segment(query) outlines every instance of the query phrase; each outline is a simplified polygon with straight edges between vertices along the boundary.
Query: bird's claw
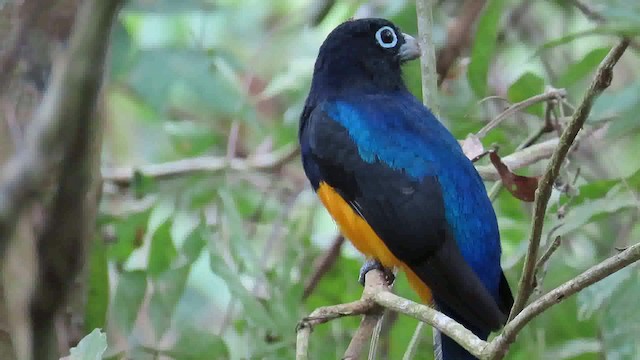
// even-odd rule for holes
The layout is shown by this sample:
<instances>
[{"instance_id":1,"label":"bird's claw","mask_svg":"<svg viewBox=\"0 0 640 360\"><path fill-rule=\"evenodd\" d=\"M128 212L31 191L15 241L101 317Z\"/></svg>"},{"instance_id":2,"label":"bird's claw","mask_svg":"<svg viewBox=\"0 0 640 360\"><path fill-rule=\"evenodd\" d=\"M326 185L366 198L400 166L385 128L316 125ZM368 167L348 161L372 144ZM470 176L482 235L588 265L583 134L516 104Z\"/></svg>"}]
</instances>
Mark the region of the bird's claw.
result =
<instances>
[{"instance_id":1,"label":"bird's claw","mask_svg":"<svg viewBox=\"0 0 640 360\"><path fill-rule=\"evenodd\" d=\"M312 329L313 328L309 318L306 317L304 318L296 324L296 328L295 329L296 333L305 328L306 328Z\"/></svg>"},{"instance_id":2,"label":"bird's claw","mask_svg":"<svg viewBox=\"0 0 640 360\"><path fill-rule=\"evenodd\" d=\"M367 259L360 269L358 282L363 286L365 285L365 278L367 273L372 270L378 270L382 271L388 284L392 284L395 280L395 276L392 269L384 267L378 260L374 259Z\"/></svg>"}]
</instances>

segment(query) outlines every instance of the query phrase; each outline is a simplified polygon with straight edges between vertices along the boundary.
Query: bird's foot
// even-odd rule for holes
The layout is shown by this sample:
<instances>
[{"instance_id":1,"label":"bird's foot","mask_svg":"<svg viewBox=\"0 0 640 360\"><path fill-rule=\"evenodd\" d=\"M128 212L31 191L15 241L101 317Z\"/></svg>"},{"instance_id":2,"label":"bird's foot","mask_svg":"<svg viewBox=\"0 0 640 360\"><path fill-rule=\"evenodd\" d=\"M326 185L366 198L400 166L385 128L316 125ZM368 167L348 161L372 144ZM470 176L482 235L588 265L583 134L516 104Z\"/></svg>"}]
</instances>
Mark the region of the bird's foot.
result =
<instances>
[{"instance_id":1,"label":"bird's foot","mask_svg":"<svg viewBox=\"0 0 640 360\"><path fill-rule=\"evenodd\" d=\"M382 271L388 284L391 285L395 280L395 276L392 269L384 267L378 260L374 259L367 259L360 269L359 277L358 281L363 287L365 284L365 277L368 272L372 270L378 270Z\"/></svg>"}]
</instances>

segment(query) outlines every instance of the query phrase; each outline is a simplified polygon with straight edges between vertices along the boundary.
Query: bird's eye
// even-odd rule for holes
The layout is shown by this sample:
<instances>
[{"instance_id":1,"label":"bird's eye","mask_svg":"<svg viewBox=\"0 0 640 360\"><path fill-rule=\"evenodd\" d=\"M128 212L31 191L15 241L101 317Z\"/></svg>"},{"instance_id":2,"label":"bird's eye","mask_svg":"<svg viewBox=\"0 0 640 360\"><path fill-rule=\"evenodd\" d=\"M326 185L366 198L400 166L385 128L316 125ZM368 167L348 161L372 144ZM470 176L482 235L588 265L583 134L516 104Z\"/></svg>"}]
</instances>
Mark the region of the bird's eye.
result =
<instances>
[{"instance_id":1,"label":"bird's eye","mask_svg":"<svg viewBox=\"0 0 640 360\"><path fill-rule=\"evenodd\" d=\"M389 26L384 26L377 30L375 35L378 43L381 47L386 48L392 48L396 45L398 40L395 31Z\"/></svg>"}]
</instances>

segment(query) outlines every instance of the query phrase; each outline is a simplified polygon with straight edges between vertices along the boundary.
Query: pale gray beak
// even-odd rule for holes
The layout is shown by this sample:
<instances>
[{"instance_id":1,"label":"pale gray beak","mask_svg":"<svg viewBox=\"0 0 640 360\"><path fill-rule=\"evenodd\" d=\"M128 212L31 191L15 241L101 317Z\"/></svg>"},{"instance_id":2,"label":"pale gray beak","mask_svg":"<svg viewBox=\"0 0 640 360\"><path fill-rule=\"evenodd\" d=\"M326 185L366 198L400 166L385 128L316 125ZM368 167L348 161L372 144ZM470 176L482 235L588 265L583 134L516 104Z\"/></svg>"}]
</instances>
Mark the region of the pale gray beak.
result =
<instances>
[{"instance_id":1,"label":"pale gray beak","mask_svg":"<svg viewBox=\"0 0 640 360\"><path fill-rule=\"evenodd\" d=\"M417 40L413 37L407 34L403 34L405 43L400 46L398 56L402 62L413 60L421 56L420 48Z\"/></svg>"}]
</instances>

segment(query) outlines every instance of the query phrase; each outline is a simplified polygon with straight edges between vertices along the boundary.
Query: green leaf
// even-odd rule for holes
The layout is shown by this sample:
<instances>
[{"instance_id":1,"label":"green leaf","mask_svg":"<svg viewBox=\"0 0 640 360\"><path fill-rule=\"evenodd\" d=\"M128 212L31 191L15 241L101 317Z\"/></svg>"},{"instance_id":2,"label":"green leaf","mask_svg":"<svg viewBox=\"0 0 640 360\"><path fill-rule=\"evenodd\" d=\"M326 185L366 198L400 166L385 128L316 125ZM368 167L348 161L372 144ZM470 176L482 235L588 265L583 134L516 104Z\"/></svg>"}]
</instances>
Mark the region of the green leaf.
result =
<instances>
[{"instance_id":1,"label":"green leaf","mask_svg":"<svg viewBox=\"0 0 640 360\"><path fill-rule=\"evenodd\" d=\"M200 255L203 249L207 243L206 238L204 232L204 225L200 225L189 234L183 244L180 250L183 255L186 256L188 262L193 263Z\"/></svg>"},{"instance_id":2,"label":"green leaf","mask_svg":"<svg viewBox=\"0 0 640 360\"><path fill-rule=\"evenodd\" d=\"M256 298L242 283L238 274L231 269L226 263L223 258L213 252L210 256L210 266L212 271L222 279L224 280L230 292L243 306L247 319L251 319L256 325L265 329L271 328L274 321L269 314L263 304L259 302Z\"/></svg>"},{"instance_id":3,"label":"green leaf","mask_svg":"<svg viewBox=\"0 0 640 360\"><path fill-rule=\"evenodd\" d=\"M111 67L110 75L114 78L118 78L124 75L131 66L133 51L134 50L130 35L126 28L123 25L121 21L118 21L114 24L111 39L110 63Z\"/></svg>"},{"instance_id":4,"label":"green leaf","mask_svg":"<svg viewBox=\"0 0 640 360\"><path fill-rule=\"evenodd\" d=\"M145 271L131 271L129 272L124 272L120 274L115 294L111 307L115 322L123 331L127 336L131 331L138 315L139 309L144 299L147 285L147 276Z\"/></svg>"},{"instance_id":5,"label":"green leaf","mask_svg":"<svg viewBox=\"0 0 640 360\"><path fill-rule=\"evenodd\" d=\"M546 351L544 355L544 359L565 360L576 359L579 356L592 353L595 354L600 354L603 349L599 340L594 338L581 338L579 339L574 339L566 341L556 347Z\"/></svg>"},{"instance_id":6,"label":"green leaf","mask_svg":"<svg viewBox=\"0 0 640 360\"><path fill-rule=\"evenodd\" d=\"M164 200L159 202L153 209L149 217L148 227L148 231L152 233L152 237L151 242L148 259L148 265L147 270L151 276L157 275L169 268L173 260L177 256L177 252L173 243L171 235L172 217L175 211L175 206L172 200Z\"/></svg>"},{"instance_id":7,"label":"green leaf","mask_svg":"<svg viewBox=\"0 0 640 360\"><path fill-rule=\"evenodd\" d=\"M489 0L486 5L482 15L478 22L478 24L471 54L471 61L468 68L468 77L469 83L474 92L477 97L482 98L486 96L487 81L489 68L497 46L497 38L500 27L502 13L504 8L505 0Z\"/></svg>"},{"instance_id":8,"label":"green leaf","mask_svg":"<svg viewBox=\"0 0 640 360\"><path fill-rule=\"evenodd\" d=\"M155 189L155 182L153 178L145 175L139 171L135 169L133 179L132 186L134 194L137 199L142 199L146 195L154 191Z\"/></svg>"},{"instance_id":9,"label":"green leaf","mask_svg":"<svg viewBox=\"0 0 640 360\"><path fill-rule=\"evenodd\" d=\"M598 310L602 309L603 305L607 302L623 283L633 275L634 271L632 267L627 267L590 286L579 293L577 298L578 304L578 320L584 320L589 318Z\"/></svg>"},{"instance_id":10,"label":"green leaf","mask_svg":"<svg viewBox=\"0 0 640 360\"><path fill-rule=\"evenodd\" d=\"M544 92L544 88L545 82L541 77L531 72L526 72L511 85L507 93L509 101L513 103L517 103ZM525 111L543 118L544 112L543 104L539 103L529 107Z\"/></svg>"},{"instance_id":11,"label":"green leaf","mask_svg":"<svg viewBox=\"0 0 640 360\"><path fill-rule=\"evenodd\" d=\"M564 223L553 235L561 236L578 229L592 221L596 217L600 215L614 213L623 209L628 208L636 207L637 205L634 195L629 192L629 190L625 189L620 184L610 190L605 197L594 200L586 200L581 204L570 208L565 218L560 220L555 220L555 224Z\"/></svg>"},{"instance_id":12,"label":"green leaf","mask_svg":"<svg viewBox=\"0 0 640 360\"><path fill-rule=\"evenodd\" d=\"M101 330L96 328L81 340L76 347L70 349L70 353L69 360L101 360L103 355L107 348L107 338L105 333L101 332Z\"/></svg>"},{"instance_id":13,"label":"green leaf","mask_svg":"<svg viewBox=\"0 0 640 360\"><path fill-rule=\"evenodd\" d=\"M168 355L176 359L189 360L212 359L229 359L229 352L227 347L221 338L213 334L192 328L187 328L180 331L180 336L173 346L171 350L164 352Z\"/></svg>"},{"instance_id":14,"label":"green leaf","mask_svg":"<svg viewBox=\"0 0 640 360\"><path fill-rule=\"evenodd\" d=\"M152 238L148 261L148 271L151 276L155 276L169 269L173 260L177 256L177 252L171 238L171 221L167 219L155 232Z\"/></svg>"},{"instance_id":15,"label":"green leaf","mask_svg":"<svg viewBox=\"0 0 640 360\"><path fill-rule=\"evenodd\" d=\"M204 153L217 143L220 143L222 139L209 125L192 121L182 121L178 122L165 122L164 128L171 140L177 152L184 157L190 157L200 155Z\"/></svg>"},{"instance_id":16,"label":"green leaf","mask_svg":"<svg viewBox=\"0 0 640 360\"><path fill-rule=\"evenodd\" d=\"M612 296L603 314L601 321L601 337L603 344L605 357L609 360L616 360L637 359L638 354L640 354L640 341L638 341L638 335L640 332L640 312L637 311L638 299L640 299L640 279L637 273L637 266L632 269L634 274L631 278L626 280L622 286L618 286L618 291Z\"/></svg>"},{"instance_id":17,"label":"green leaf","mask_svg":"<svg viewBox=\"0 0 640 360\"><path fill-rule=\"evenodd\" d=\"M241 260L241 264L244 265L251 275L256 276L261 276L262 272L259 268L259 262L257 254L253 247L255 243L249 242L244 222L238 208L236 200L228 190L220 190L219 195L222 201L224 212L223 220L228 227L231 239L230 242L231 249L236 260Z\"/></svg>"},{"instance_id":18,"label":"green leaf","mask_svg":"<svg viewBox=\"0 0 640 360\"><path fill-rule=\"evenodd\" d=\"M632 175L623 179L611 179L594 181L578 187L579 195L572 199L572 206L578 205L588 200L592 200L604 197L616 185L622 184L633 189L640 187L640 169Z\"/></svg>"},{"instance_id":19,"label":"green leaf","mask_svg":"<svg viewBox=\"0 0 640 360\"><path fill-rule=\"evenodd\" d=\"M556 83L557 87L565 88L569 87L593 72L611 49L607 47L598 48L591 51L580 60L573 64L569 65L564 73L560 75Z\"/></svg>"},{"instance_id":20,"label":"green leaf","mask_svg":"<svg viewBox=\"0 0 640 360\"><path fill-rule=\"evenodd\" d=\"M100 236L94 239L89 256L88 268L88 276L87 303L85 313L85 327L87 330L104 327L110 297L109 293L109 283L108 268L106 248L104 241Z\"/></svg>"},{"instance_id":21,"label":"green leaf","mask_svg":"<svg viewBox=\"0 0 640 360\"><path fill-rule=\"evenodd\" d=\"M173 313L178 302L183 295L187 279L190 273L191 265L186 265L179 268L166 271L153 279L152 282L154 290L149 303L149 316L155 331L156 339L160 339L170 326Z\"/></svg>"},{"instance_id":22,"label":"green leaf","mask_svg":"<svg viewBox=\"0 0 640 360\"><path fill-rule=\"evenodd\" d=\"M172 49L155 49L140 51L136 64L131 69L128 80L128 85L147 103L162 113L170 109L177 110L182 110L190 114L195 112L220 113L227 115L233 115L241 108L244 100L233 86L221 75L211 70L211 61L209 56L203 51Z\"/></svg>"},{"instance_id":23,"label":"green leaf","mask_svg":"<svg viewBox=\"0 0 640 360\"><path fill-rule=\"evenodd\" d=\"M147 230L147 226L150 210L146 210L138 213L130 214L123 218L116 218L114 223L116 235L116 240L114 244L108 246L108 250L109 258L118 263L124 263L135 249L139 248L144 243L144 236Z\"/></svg>"},{"instance_id":24,"label":"green leaf","mask_svg":"<svg viewBox=\"0 0 640 360\"><path fill-rule=\"evenodd\" d=\"M539 55L541 52L558 46L563 45L578 39L589 36L602 35L625 36L634 36L640 32L640 26L607 24L605 25L598 25L598 27L573 33L561 37L550 41L537 48L536 55Z\"/></svg>"}]
</instances>

